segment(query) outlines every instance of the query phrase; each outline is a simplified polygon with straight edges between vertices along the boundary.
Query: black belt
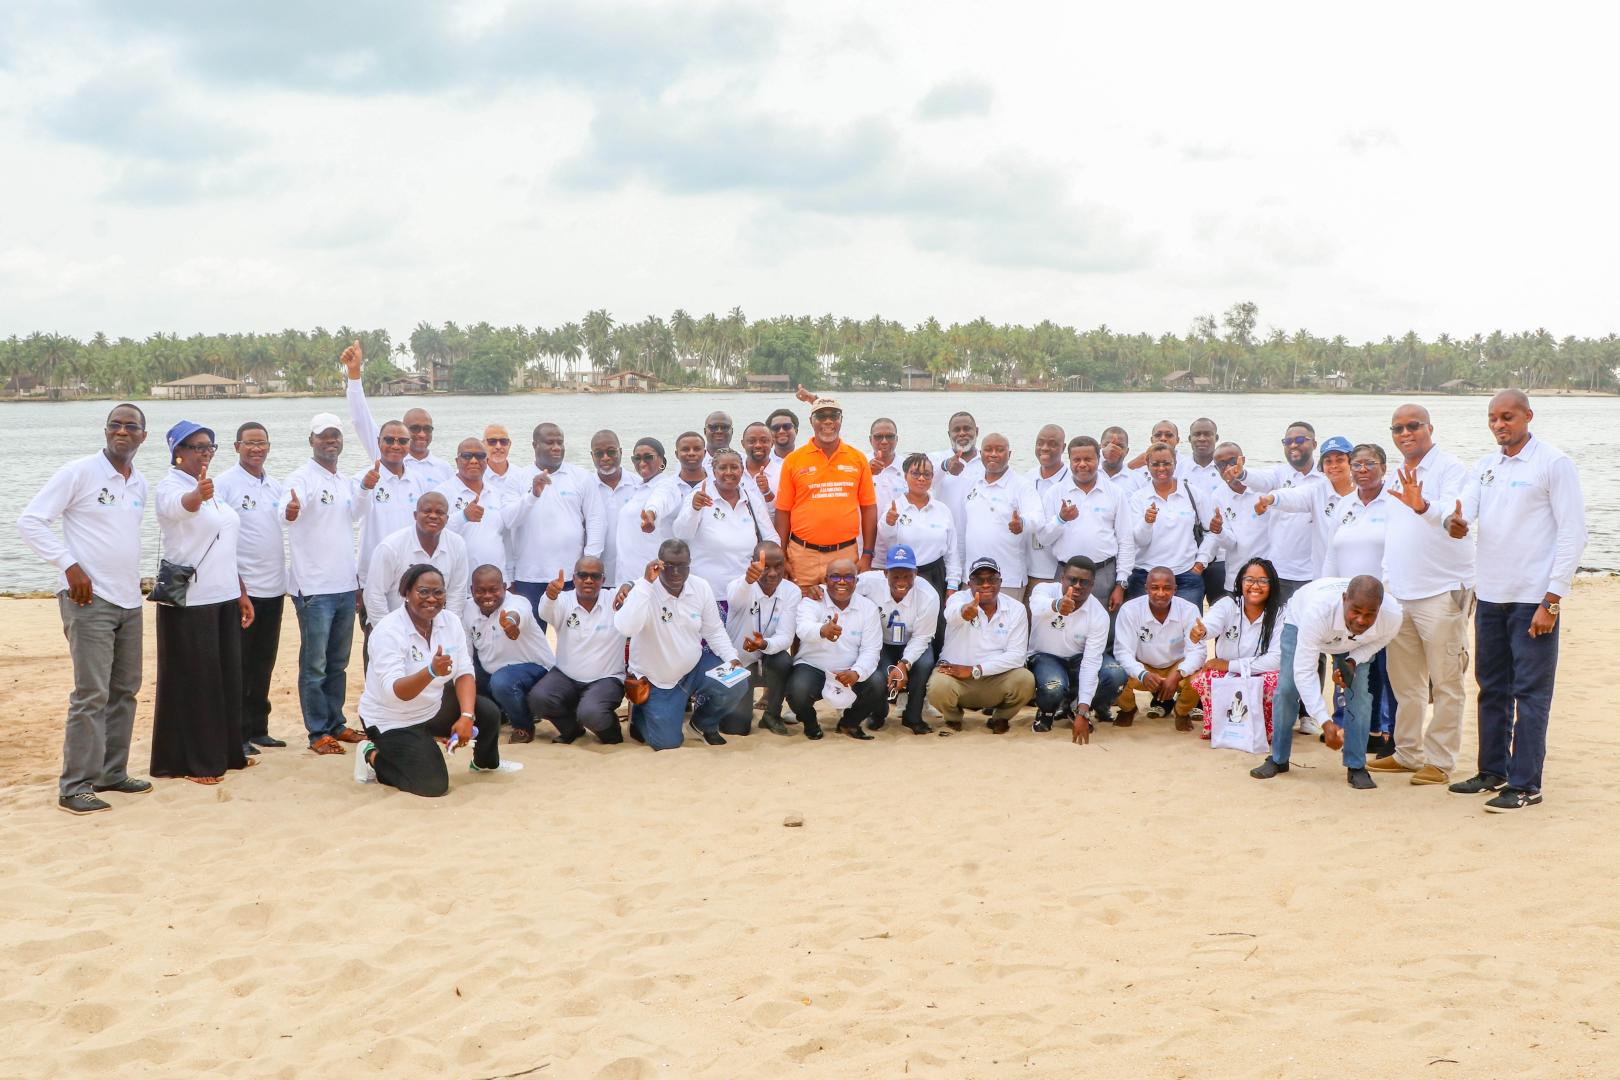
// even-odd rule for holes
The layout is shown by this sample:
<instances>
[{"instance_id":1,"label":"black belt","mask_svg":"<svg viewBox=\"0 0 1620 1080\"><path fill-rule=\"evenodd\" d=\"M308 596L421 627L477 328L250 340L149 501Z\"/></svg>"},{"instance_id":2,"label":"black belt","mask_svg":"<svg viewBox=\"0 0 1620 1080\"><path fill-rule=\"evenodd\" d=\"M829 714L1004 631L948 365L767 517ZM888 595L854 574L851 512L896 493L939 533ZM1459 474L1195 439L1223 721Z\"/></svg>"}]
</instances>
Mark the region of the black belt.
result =
<instances>
[{"instance_id":1,"label":"black belt","mask_svg":"<svg viewBox=\"0 0 1620 1080\"><path fill-rule=\"evenodd\" d=\"M843 543L831 545L823 545L808 542L794 534L790 533L789 540L794 543L820 553L831 553L856 544L856 540L852 539Z\"/></svg>"}]
</instances>

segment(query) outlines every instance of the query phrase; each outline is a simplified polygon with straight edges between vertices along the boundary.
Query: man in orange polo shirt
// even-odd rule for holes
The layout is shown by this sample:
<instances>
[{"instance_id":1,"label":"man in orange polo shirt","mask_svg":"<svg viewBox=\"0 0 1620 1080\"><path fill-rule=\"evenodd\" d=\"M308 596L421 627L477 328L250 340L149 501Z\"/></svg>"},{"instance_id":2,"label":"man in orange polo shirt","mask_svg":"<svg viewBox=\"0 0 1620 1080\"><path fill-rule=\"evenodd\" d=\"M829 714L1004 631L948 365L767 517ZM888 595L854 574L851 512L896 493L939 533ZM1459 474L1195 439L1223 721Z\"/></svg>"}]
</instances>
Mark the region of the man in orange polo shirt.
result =
<instances>
[{"instance_id":1,"label":"man in orange polo shirt","mask_svg":"<svg viewBox=\"0 0 1620 1080\"><path fill-rule=\"evenodd\" d=\"M870 569L875 543L877 513L875 489L866 455L841 441L842 408L836 400L820 396L812 402L810 422L814 438L787 455L782 464L775 506L775 523L786 558L789 577L801 588L822 583L827 565L838 558L856 559L860 572Z\"/></svg>"}]
</instances>

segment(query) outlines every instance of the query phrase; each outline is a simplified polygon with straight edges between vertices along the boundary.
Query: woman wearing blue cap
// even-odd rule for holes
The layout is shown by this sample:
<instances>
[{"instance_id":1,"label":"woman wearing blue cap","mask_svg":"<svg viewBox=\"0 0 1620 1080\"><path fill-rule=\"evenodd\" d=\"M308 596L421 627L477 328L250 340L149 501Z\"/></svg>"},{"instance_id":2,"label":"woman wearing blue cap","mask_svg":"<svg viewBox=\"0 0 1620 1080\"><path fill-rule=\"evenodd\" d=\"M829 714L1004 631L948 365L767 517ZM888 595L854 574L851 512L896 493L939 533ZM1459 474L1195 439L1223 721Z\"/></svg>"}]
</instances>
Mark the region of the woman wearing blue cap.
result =
<instances>
[{"instance_id":1,"label":"woman wearing blue cap","mask_svg":"<svg viewBox=\"0 0 1620 1080\"><path fill-rule=\"evenodd\" d=\"M253 621L253 607L236 569L240 522L234 509L217 498L208 471L216 449L213 430L183 419L166 433L172 467L154 491L164 561L180 571L159 576L187 581L183 590L168 589L157 610L157 689L152 741L151 776L185 779L207 786L221 782L227 769L241 769L258 763L243 752L241 666L241 629Z\"/></svg>"}]
</instances>

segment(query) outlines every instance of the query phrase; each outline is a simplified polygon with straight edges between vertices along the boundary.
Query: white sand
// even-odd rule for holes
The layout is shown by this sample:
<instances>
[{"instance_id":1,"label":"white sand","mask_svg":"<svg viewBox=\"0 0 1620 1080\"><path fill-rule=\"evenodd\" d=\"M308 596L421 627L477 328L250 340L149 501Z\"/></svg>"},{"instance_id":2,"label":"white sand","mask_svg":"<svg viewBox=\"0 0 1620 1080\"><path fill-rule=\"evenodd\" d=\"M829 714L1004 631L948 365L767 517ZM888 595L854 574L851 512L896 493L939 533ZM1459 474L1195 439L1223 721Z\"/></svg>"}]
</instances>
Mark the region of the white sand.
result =
<instances>
[{"instance_id":1,"label":"white sand","mask_svg":"<svg viewBox=\"0 0 1620 1080\"><path fill-rule=\"evenodd\" d=\"M1149 721L1075 748L1062 733L920 737L891 725L874 743L759 736L658 755L632 744L503 747L526 771L473 777L458 753L448 799L422 800L350 781L351 757L319 758L303 750L295 700L296 624L288 611L271 730L295 743L213 790L175 780L84 820L54 810L61 718L70 678L54 602L3 601L0 659L7 737L0 745L0 1016L0 1076L450 1076L625 1077L902 1076L1612 1076L1620 1073L1620 852L1607 834L1614 817L1617 732L1604 687L1613 659L1599 641L1620 625L1620 582L1583 582L1569 604L1543 806L1507 818L1484 814L1481 801L1379 775L1376 793L1349 790L1335 753L1302 740L1292 774L1262 785L1246 776L1250 761ZM151 628L132 772L146 771L154 644ZM350 711L359 694L359 648L351 668ZM1472 715L1462 760L1473 765Z\"/></svg>"}]
</instances>

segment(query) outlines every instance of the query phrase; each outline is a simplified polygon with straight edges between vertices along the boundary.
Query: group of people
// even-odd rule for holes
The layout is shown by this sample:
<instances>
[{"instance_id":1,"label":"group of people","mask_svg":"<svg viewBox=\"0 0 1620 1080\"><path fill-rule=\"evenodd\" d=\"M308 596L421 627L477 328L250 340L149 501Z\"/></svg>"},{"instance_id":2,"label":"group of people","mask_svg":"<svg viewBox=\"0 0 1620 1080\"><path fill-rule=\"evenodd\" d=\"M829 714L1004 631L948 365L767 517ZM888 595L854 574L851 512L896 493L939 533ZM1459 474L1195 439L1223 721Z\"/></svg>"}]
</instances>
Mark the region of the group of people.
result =
<instances>
[{"instance_id":1,"label":"group of people","mask_svg":"<svg viewBox=\"0 0 1620 1080\"><path fill-rule=\"evenodd\" d=\"M1396 408L1389 432L1400 459L1391 483L1384 448L1292 423L1282 432L1282 464L1255 469L1210 419L1154 425L1146 452L1134 457L1122 427L1070 438L1058 423L1038 430L1031 469L1014 471L1010 443L961 411L949 417L945 450L902 455L895 421L872 420L866 450L844 441L840 402L802 389L811 438L786 406L741 429L720 410L675 440L673 467L658 437L638 438L626 469L618 434L604 429L590 437L591 470L565 461L565 433L553 422L532 429L532 464L512 461L509 430L495 423L438 457L431 414L418 407L377 425L362 389L358 345L346 349L348 426L373 463L355 476L339 471L346 424L333 412L311 418L307 460L278 481L268 470L268 431L252 421L234 431L235 465L216 472L217 433L188 419L167 431L168 471L150 491L134 460L147 435L143 411L125 403L108 414L104 450L61 467L23 512L18 526L29 547L60 569L59 606L74 668L58 804L76 815L110 809L102 795L150 790L126 770L142 654L140 520L152 501L162 537L151 774L213 784L282 742L268 733L269 691L287 596L299 623L298 696L309 750L354 757L354 777L430 797L448 792L447 754L470 744L472 772L502 770L501 741L531 743L543 721L565 742L630 738L659 751L682 745L687 725L708 745L754 730L823 739L820 709L843 736L866 741L894 714L911 733L960 730L970 712L1001 734L1031 705L1036 732L1063 726L1083 745L1103 722L1122 728L1156 717L1205 737L1239 711L1264 722L1270 753L1250 775L1268 780L1288 771L1295 728L1340 750L1351 786L1372 789L1374 772L1491 797L1487 810L1510 811L1538 803L1563 603L1585 542L1584 509L1572 461L1530 434L1531 402L1516 389L1495 395L1486 416L1498 448L1468 468L1438 447L1427 410L1413 403ZM1473 623L1480 752L1475 775L1455 781ZM345 717L347 669L358 621L367 671L355 725ZM1220 680L1236 678L1263 698L1215 715Z\"/></svg>"}]
</instances>

